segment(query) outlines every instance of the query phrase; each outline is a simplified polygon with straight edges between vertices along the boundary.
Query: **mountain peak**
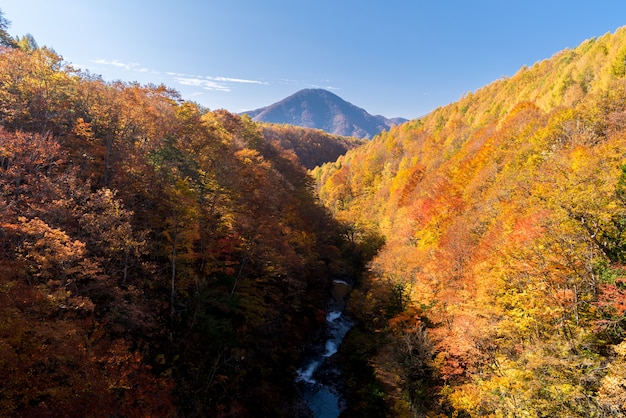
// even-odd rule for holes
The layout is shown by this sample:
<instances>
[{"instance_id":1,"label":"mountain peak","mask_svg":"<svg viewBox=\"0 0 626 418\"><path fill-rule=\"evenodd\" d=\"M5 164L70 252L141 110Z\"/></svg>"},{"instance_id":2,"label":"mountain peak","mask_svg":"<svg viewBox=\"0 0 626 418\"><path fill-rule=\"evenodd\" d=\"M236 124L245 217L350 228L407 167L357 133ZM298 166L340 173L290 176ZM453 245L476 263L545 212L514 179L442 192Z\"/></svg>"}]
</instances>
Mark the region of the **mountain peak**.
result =
<instances>
[{"instance_id":1,"label":"mountain peak","mask_svg":"<svg viewBox=\"0 0 626 418\"><path fill-rule=\"evenodd\" d=\"M400 118L388 119L382 116L374 116L362 109L346 101L330 91L317 88L308 88L299 91L284 99L269 106L244 113L250 116L255 121L283 124L287 124L310 128L320 129L331 134L361 138L371 138L382 131L388 130L392 126L406 121Z\"/></svg>"}]
</instances>

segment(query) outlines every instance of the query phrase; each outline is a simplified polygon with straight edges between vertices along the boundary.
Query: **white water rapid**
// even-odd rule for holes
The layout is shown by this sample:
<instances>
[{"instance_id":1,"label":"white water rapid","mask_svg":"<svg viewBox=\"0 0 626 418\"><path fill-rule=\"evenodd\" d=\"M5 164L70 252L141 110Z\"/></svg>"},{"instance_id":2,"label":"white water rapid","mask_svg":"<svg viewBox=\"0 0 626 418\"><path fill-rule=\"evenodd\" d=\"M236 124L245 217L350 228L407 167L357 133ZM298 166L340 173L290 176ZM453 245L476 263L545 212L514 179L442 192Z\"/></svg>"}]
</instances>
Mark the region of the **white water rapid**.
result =
<instances>
[{"instance_id":1,"label":"white water rapid","mask_svg":"<svg viewBox=\"0 0 626 418\"><path fill-rule=\"evenodd\" d=\"M327 328L325 343L318 348L305 364L297 372L296 382L307 405L315 418L337 418L344 408L342 395L338 390L339 371L336 367L328 366L327 362L338 350L345 336L353 325L352 321L343 315L343 310L345 303L344 299L350 289L350 284L336 279L333 283L333 296L326 317Z\"/></svg>"}]
</instances>

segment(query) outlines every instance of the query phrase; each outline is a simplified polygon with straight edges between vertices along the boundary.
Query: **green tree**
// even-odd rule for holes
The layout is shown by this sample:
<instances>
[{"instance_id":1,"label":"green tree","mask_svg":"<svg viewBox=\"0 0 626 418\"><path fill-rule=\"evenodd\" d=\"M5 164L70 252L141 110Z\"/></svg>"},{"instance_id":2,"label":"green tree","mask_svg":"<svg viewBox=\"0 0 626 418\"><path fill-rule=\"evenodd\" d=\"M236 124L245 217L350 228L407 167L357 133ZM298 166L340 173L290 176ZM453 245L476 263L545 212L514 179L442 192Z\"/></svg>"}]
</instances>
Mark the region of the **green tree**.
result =
<instances>
[{"instance_id":1,"label":"green tree","mask_svg":"<svg viewBox=\"0 0 626 418\"><path fill-rule=\"evenodd\" d=\"M0 9L0 45L2 46L14 48L16 44L13 38L9 35L8 30L10 23L4 16L3 12Z\"/></svg>"},{"instance_id":2,"label":"green tree","mask_svg":"<svg viewBox=\"0 0 626 418\"><path fill-rule=\"evenodd\" d=\"M617 77L623 77L626 73L626 49L621 49L614 60L611 65L611 74Z\"/></svg>"},{"instance_id":3,"label":"green tree","mask_svg":"<svg viewBox=\"0 0 626 418\"><path fill-rule=\"evenodd\" d=\"M16 44L22 51L27 52L31 52L39 49L39 46L34 37L29 33L21 37L18 36L16 39Z\"/></svg>"}]
</instances>

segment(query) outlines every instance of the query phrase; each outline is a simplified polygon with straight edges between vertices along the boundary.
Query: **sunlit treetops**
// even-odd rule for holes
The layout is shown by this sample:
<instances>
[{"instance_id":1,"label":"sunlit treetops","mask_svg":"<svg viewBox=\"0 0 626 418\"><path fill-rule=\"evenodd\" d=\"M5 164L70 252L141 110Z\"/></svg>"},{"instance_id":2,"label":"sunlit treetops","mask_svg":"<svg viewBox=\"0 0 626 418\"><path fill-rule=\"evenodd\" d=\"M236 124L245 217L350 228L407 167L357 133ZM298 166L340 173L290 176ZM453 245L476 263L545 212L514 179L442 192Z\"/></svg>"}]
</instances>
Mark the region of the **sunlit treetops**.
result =
<instances>
[{"instance_id":1,"label":"sunlit treetops","mask_svg":"<svg viewBox=\"0 0 626 418\"><path fill-rule=\"evenodd\" d=\"M385 331L390 338L370 361L379 365L379 378L392 387L385 370L400 370L404 396L392 395L389 403L402 415L412 409L433 414L467 414L471 416L510 416L523 413L533 416L607 416L624 413L624 393L615 388L616 379L624 379L622 340L624 336L624 260L626 221L625 178L626 121L626 29L592 39L490 84L421 118L384 132L365 145L313 171L321 199L340 219L381 232L387 242L372 262L365 288L352 296L353 314L369 325L374 333Z\"/></svg>"}]
</instances>

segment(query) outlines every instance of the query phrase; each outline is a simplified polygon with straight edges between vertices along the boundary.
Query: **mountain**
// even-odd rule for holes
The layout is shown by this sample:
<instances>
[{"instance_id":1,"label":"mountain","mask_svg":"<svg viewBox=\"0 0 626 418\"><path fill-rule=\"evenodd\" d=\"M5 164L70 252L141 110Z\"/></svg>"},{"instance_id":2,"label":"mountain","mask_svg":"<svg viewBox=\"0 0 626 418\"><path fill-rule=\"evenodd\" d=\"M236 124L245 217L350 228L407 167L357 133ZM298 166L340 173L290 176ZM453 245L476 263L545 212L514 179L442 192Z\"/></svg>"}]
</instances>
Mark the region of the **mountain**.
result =
<instances>
[{"instance_id":1,"label":"mountain","mask_svg":"<svg viewBox=\"0 0 626 418\"><path fill-rule=\"evenodd\" d=\"M435 109L429 115L394 128L314 171L320 199L341 220L358 228L357 242L380 233L386 242L369 265L369 274L348 301L347 312L359 324L343 343L364 355L358 361L375 369L348 377L349 391L364 402L373 398L373 385L397 416L548 416L591 417L626 416L626 225L626 26L613 33L591 39L464 96L458 102ZM378 383L367 379L376 375Z\"/></svg>"},{"instance_id":2,"label":"mountain","mask_svg":"<svg viewBox=\"0 0 626 418\"><path fill-rule=\"evenodd\" d=\"M332 134L346 136L351 136L359 138L371 138L382 131L386 131L393 126L403 123L407 119L399 118L389 119L379 115L374 116L362 109L344 100L338 96L326 90L320 89L304 89L274 104L255 110L243 112L251 117L254 121L294 125L303 127L320 129Z\"/></svg>"},{"instance_id":3,"label":"mountain","mask_svg":"<svg viewBox=\"0 0 626 418\"><path fill-rule=\"evenodd\" d=\"M519 70L421 118L393 127L309 173L300 163L337 139L308 136L314 129L261 123L224 111L207 111L162 86L109 82L77 71L51 49L3 48L0 55L0 374L2 381L0 416L77 416L308 417L302 401L321 398L319 407L346 406L341 416L584 417L626 417L626 27ZM337 384L337 394L324 383L311 385L324 396L307 396L296 376L316 349L326 352L327 337L338 350L314 375ZM345 300L345 320L355 323L339 347L335 338L334 303L328 304L333 284L355 285Z\"/></svg>"}]
</instances>

